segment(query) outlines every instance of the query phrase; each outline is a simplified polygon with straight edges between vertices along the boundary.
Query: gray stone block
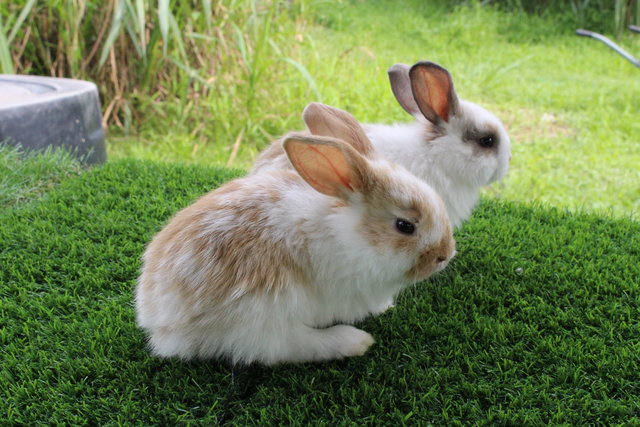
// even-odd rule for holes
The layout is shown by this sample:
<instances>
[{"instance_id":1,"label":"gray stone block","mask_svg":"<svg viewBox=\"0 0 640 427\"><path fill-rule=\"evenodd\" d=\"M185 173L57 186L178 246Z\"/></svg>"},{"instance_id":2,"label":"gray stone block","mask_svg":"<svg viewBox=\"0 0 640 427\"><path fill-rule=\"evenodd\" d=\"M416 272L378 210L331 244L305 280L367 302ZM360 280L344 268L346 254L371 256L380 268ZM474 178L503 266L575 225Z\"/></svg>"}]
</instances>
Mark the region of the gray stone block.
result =
<instances>
[{"instance_id":1,"label":"gray stone block","mask_svg":"<svg viewBox=\"0 0 640 427\"><path fill-rule=\"evenodd\" d=\"M58 78L0 74L0 141L14 145L18 144L29 151L50 147L64 147L73 153L82 161L89 164L106 162L106 149L103 129L101 122L101 112L97 88L95 84L86 81Z\"/></svg>"}]
</instances>

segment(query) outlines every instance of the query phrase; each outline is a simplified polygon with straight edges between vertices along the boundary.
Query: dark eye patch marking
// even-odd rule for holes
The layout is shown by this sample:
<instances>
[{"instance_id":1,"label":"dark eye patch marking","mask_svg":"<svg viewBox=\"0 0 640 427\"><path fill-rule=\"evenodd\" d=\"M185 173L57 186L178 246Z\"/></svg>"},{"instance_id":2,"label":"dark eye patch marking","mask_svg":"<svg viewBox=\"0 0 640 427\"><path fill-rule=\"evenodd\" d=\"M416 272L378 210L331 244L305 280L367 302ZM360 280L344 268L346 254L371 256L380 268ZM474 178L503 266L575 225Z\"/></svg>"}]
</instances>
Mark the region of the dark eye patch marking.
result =
<instances>
[{"instance_id":1,"label":"dark eye patch marking","mask_svg":"<svg viewBox=\"0 0 640 427\"><path fill-rule=\"evenodd\" d=\"M474 146L474 154L488 154L497 151L500 142L497 131L493 126L489 125L481 129L474 127L467 129L464 135L464 140Z\"/></svg>"}]
</instances>

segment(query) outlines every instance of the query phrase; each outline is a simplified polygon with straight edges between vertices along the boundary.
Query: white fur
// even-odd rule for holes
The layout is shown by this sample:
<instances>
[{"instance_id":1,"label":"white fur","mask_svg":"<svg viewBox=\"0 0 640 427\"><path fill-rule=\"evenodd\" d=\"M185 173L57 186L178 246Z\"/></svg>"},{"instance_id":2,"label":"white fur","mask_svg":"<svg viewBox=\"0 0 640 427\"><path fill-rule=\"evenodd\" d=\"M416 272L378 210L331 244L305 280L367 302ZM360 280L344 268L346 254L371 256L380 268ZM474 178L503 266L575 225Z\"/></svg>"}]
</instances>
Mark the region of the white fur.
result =
<instances>
[{"instance_id":1,"label":"white fur","mask_svg":"<svg viewBox=\"0 0 640 427\"><path fill-rule=\"evenodd\" d=\"M464 100L459 100L461 115L450 117L449 123L443 123L446 132L444 136L431 139L430 130L434 126L421 116L416 116L414 123L389 125L379 124L364 124L365 131L377 150L386 158L403 166L433 187L444 200L451 223L454 227L459 227L470 215L478 200L481 187L503 178L507 171L511 154L509 137L500 121L492 114L480 106ZM490 154L474 155L472 141L463 141L464 129L470 122L480 129L490 125L499 131L499 146L497 155Z\"/></svg>"},{"instance_id":2,"label":"white fur","mask_svg":"<svg viewBox=\"0 0 640 427\"><path fill-rule=\"evenodd\" d=\"M207 286L190 250L185 250L176 260L166 260L166 270L153 277L143 268L136 294L137 321L149 334L153 352L164 357L200 358L219 357L230 359L233 364L259 362L265 364L325 360L363 354L374 341L368 333L344 324L333 325L337 322L352 323L372 314L378 314L391 305L398 292L410 284L406 274L418 257L371 247L361 233L360 194L354 193L350 206L336 208L331 206L336 200L313 190L301 179L294 184L281 182L275 174L264 173L242 178L243 186L253 189L258 196L268 189L276 189L283 197L269 206L268 215L258 224L249 225L263 227L275 241L283 241L296 261L307 269L311 283L298 283L291 274L289 284L282 289L268 294L252 292L250 284L236 283L233 293L223 301L200 300L188 302L174 284L181 277L189 278L188 291L197 291L198 286ZM432 189L402 168L393 167L382 160L375 167L388 174L404 188L425 192L432 201L437 223L443 226L435 227L423 243L433 243L443 238L447 219L444 205ZM207 216L203 223L192 224L206 234L226 233L233 224L233 216L215 212ZM229 202L233 203L234 194L225 194ZM141 285L152 283L150 293Z\"/></svg>"}]
</instances>

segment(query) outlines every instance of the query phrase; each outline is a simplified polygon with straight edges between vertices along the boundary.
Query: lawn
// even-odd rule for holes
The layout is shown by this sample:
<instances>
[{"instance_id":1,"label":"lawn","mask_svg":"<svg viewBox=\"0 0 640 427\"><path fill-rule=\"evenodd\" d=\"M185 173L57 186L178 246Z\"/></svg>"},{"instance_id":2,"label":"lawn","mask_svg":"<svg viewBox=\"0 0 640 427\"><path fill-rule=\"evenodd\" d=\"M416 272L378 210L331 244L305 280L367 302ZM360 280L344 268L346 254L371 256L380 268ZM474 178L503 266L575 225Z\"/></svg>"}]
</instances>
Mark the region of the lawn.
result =
<instances>
[{"instance_id":1,"label":"lawn","mask_svg":"<svg viewBox=\"0 0 640 427\"><path fill-rule=\"evenodd\" d=\"M82 171L82 166L68 153L62 150L45 150L44 156L33 152L26 156L20 149L0 143L0 210L8 208L25 201L38 197L58 183L71 175L78 174Z\"/></svg>"},{"instance_id":2,"label":"lawn","mask_svg":"<svg viewBox=\"0 0 640 427\"><path fill-rule=\"evenodd\" d=\"M402 293L396 307L382 316L365 320L360 325L378 340L366 356L343 361L271 368L252 367L234 370L214 361L191 363L159 360L148 355L143 334L135 327L132 294L144 245L172 214L209 189L243 172L196 165L159 164L141 160L119 160L66 178L44 194L0 210L0 345L0 411L8 424L200 424L345 425L462 424L638 424L640 385L640 222L571 213L545 206L486 200L457 235L459 253L448 269L434 278Z\"/></svg>"},{"instance_id":3,"label":"lawn","mask_svg":"<svg viewBox=\"0 0 640 427\"><path fill-rule=\"evenodd\" d=\"M308 4L295 21L281 23L281 31L268 35L278 47L246 60L258 67L256 80L246 73L205 97L188 101L160 120L152 115L135 137L119 137L112 133L108 150L112 158L129 157L228 165L236 142L239 149L231 164L246 169L261 148L286 131L302 127L301 111L309 101L321 101L349 111L363 122L390 122L411 120L393 98L385 72L395 62L413 63L427 58L451 70L459 96L487 107L504 121L512 137L513 161L506 181L489 189L487 195L517 202L540 201L553 206L596 211L604 214L625 215L640 210L640 96L640 71L598 41L575 36L575 23L565 15L551 13L541 17L505 11L468 2L455 8L442 2L405 1L400 4L387 0L318 2ZM640 35L629 33L617 42L630 51L640 56ZM240 70L250 66L240 60Z\"/></svg>"}]
</instances>

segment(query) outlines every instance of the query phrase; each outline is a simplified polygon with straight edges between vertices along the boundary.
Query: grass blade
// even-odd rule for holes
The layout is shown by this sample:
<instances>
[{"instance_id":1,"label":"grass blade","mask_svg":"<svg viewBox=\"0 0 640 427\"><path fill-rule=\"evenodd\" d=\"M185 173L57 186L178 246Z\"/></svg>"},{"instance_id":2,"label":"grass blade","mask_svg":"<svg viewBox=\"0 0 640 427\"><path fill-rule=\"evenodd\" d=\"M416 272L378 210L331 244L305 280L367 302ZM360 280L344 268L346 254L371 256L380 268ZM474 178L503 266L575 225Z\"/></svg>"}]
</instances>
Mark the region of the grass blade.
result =
<instances>
[{"instance_id":1,"label":"grass blade","mask_svg":"<svg viewBox=\"0 0 640 427\"><path fill-rule=\"evenodd\" d=\"M168 55L168 59L181 69L187 73L190 78L192 78L209 87L213 86L206 80L200 76L196 70L192 68L175 58Z\"/></svg>"},{"instance_id":2,"label":"grass blade","mask_svg":"<svg viewBox=\"0 0 640 427\"><path fill-rule=\"evenodd\" d=\"M291 58L286 57L281 59L290 64L298 70L298 71L303 77L307 82L310 88L313 92L318 102L322 102L322 97L318 89L315 81L311 75L308 71L305 66Z\"/></svg>"},{"instance_id":3,"label":"grass blade","mask_svg":"<svg viewBox=\"0 0 640 427\"><path fill-rule=\"evenodd\" d=\"M206 21L207 29L208 30L210 30L212 25L211 26L212 16L213 14L211 4L211 0L202 0L203 11L204 11Z\"/></svg>"},{"instance_id":4,"label":"grass blade","mask_svg":"<svg viewBox=\"0 0 640 427\"><path fill-rule=\"evenodd\" d=\"M209 36L204 34L198 33L191 32L184 34L188 37L194 39L199 39L208 41L213 42L217 42L220 40L219 37Z\"/></svg>"},{"instance_id":5,"label":"grass blade","mask_svg":"<svg viewBox=\"0 0 640 427\"><path fill-rule=\"evenodd\" d=\"M126 7L126 11L124 21L125 28L140 58L144 58L145 54L139 32L137 14L136 10L130 0L124 0Z\"/></svg>"},{"instance_id":6,"label":"grass blade","mask_svg":"<svg viewBox=\"0 0 640 427\"><path fill-rule=\"evenodd\" d=\"M13 26L13 27L7 39L7 40L10 45L22 25L31 11L37 0L29 0L22 10Z\"/></svg>"},{"instance_id":7,"label":"grass blade","mask_svg":"<svg viewBox=\"0 0 640 427\"><path fill-rule=\"evenodd\" d=\"M0 18L0 70L5 74L13 74L14 70L13 67L13 63L11 55L8 41L5 34L1 15Z\"/></svg>"},{"instance_id":8,"label":"grass blade","mask_svg":"<svg viewBox=\"0 0 640 427\"><path fill-rule=\"evenodd\" d=\"M146 38L145 34L146 22L146 16L145 5L143 0L136 0L136 14L140 44L142 51L146 53Z\"/></svg>"},{"instance_id":9,"label":"grass blade","mask_svg":"<svg viewBox=\"0 0 640 427\"><path fill-rule=\"evenodd\" d=\"M169 34L169 15L171 14L169 6L169 0L158 0L158 17L160 29L161 34L163 42L163 53L166 57L167 51L168 40Z\"/></svg>"},{"instance_id":10,"label":"grass blade","mask_svg":"<svg viewBox=\"0 0 640 427\"><path fill-rule=\"evenodd\" d=\"M169 20L169 24L172 31L176 43L181 56L185 61L188 59L186 51L182 37L182 31L179 25L172 13L168 15Z\"/></svg>"},{"instance_id":11,"label":"grass blade","mask_svg":"<svg viewBox=\"0 0 640 427\"><path fill-rule=\"evenodd\" d=\"M102 49L101 55L99 61L99 66L102 67L106 61L110 50L119 34L120 34L122 22L124 17L125 5L125 0L118 0L114 11L110 30L104 45Z\"/></svg>"},{"instance_id":12,"label":"grass blade","mask_svg":"<svg viewBox=\"0 0 640 427\"><path fill-rule=\"evenodd\" d=\"M232 24L234 28L238 47L244 64L249 74L251 74L251 65L249 59L245 41L244 36L240 28L236 24Z\"/></svg>"}]
</instances>

